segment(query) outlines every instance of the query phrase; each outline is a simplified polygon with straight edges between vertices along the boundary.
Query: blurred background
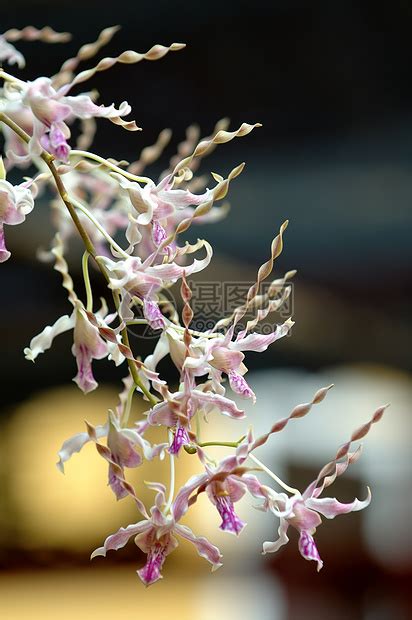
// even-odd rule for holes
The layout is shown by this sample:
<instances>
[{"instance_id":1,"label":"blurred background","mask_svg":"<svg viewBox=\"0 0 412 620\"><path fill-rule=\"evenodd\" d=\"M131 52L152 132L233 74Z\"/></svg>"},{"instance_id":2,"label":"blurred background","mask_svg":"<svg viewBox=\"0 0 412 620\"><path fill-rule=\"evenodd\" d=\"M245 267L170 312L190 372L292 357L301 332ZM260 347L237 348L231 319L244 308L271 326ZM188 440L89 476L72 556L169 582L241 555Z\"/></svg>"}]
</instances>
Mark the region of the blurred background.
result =
<instances>
[{"instance_id":1,"label":"blurred background","mask_svg":"<svg viewBox=\"0 0 412 620\"><path fill-rule=\"evenodd\" d=\"M110 532L135 520L135 512L126 499L117 504L106 486L106 466L90 445L72 459L63 478L54 465L58 448L67 437L83 430L84 418L97 425L116 402L122 373L104 361L93 366L103 387L84 398L71 381L75 368L70 335L59 336L51 350L31 365L21 353L32 337L69 310L58 274L35 259L36 249L49 243L48 204L44 200L22 226L7 229L12 258L1 267L0 341L2 366L0 456L0 611L6 619L45 618L134 618L140 615L161 618L357 619L378 620L411 618L410 580L412 571L410 522L412 517L410 452L411 426L411 276L412 124L411 44L412 8L410 3L276 1L140 2L106 3L86 1L13 0L2 11L2 31L30 24L74 32L68 45L16 44L27 58L27 68L18 75L26 79L53 74L82 44L95 40L101 28L119 23L122 29L100 55L116 55L126 48L144 52L155 43L187 42L187 49L153 63L117 67L91 81L106 105L128 99L142 132L133 135L101 120L95 144L98 154L131 161L166 127L173 129L173 140L162 161L149 171L155 177L166 165L189 124L199 123L202 135L210 135L217 120L229 115L232 130L244 121L264 124L249 136L220 147L202 164L202 172L228 173L236 164L246 160L245 172L230 186L231 209L226 220L194 231L214 244L216 259L203 277L212 282L253 282L258 266L267 259L272 238L285 218L290 220L276 274L297 268L292 297L293 333L262 354L248 355L249 381L259 399L250 416L262 432L299 402L308 402L319 387L336 383L325 402L262 448L257 456L302 490L357 426L366 421L379 405L392 402L387 414L366 440L363 456L332 489L341 501L364 497L369 483L374 498L369 509L322 524L316 538L325 565L320 574L298 555L296 536L277 556L260 556L261 541L274 539L277 523L243 503L238 512L249 524L238 541L219 532L217 514L200 501L187 523L222 547L226 565L212 576L190 547L183 546L167 560L164 581L145 592L134 572L144 561L134 545L89 564L89 554ZM208 433L235 439L244 429L213 419ZM196 472L194 458L184 454L179 462L182 479ZM79 283L80 244L74 248L71 266L75 283ZM154 341L134 339L133 346L143 356L151 352ZM129 477L135 482L148 478L148 469L139 469ZM158 464L159 477L168 475L164 464ZM163 368L166 378L174 378L167 364ZM99 277L94 284L104 294Z\"/></svg>"}]
</instances>

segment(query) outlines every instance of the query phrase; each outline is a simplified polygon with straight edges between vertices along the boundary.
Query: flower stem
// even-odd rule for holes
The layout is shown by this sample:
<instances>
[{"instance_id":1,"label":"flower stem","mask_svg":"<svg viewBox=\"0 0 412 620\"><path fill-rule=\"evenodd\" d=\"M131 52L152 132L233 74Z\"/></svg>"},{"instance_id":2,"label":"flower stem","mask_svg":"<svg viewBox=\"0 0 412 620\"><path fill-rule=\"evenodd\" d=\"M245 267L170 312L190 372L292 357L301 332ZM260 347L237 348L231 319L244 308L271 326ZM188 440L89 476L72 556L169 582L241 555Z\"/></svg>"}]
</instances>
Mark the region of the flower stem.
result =
<instances>
[{"instance_id":1,"label":"flower stem","mask_svg":"<svg viewBox=\"0 0 412 620\"><path fill-rule=\"evenodd\" d=\"M199 448L200 447L217 446L232 447L237 448L242 441L244 440L246 436L242 436L237 442L219 442L209 441L211 442L198 443Z\"/></svg>"},{"instance_id":2,"label":"flower stem","mask_svg":"<svg viewBox=\"0 0 412 620\"><path fill-rule=\"evenodd\" d=\"M170 481L169 494L165 509L165 513L169 512L170 509L173 502L175 483L175 459L174 455L170 453L169 455L170 459ZM171 444L173 440L173 433L169 430L168 437L169 435L169 444Z\"/></svg>"},{"instance_id":3,"label":"flower stem","mask_svg":"<svg viewBox=\"0 0 412 620\"><path fill-rule=\"evenodd\" d=\"M71 203L83 213L94 225L105 238L112 247L120 254L126 259L130 257L112 238L85 206L79 201L71 197L70 199Z\"/></svg>"},{"instance_id":4,"label":"flower stem","mask_svg":"<svg viewBox=\"0 0 412 620\"><path fill-rule=\"evenodd\" d=\"M0 69L0 78L1 78L5 81L12 83L14 83L20 86L25 87L27 86L27 83L11 75L6 72L1 68Z\"/></svg>"},{"instance_id":5,"label":"flower stem","mask_svg":"<svg viewBox=\"0 0 412 620\"><path fill-rule=\"evenodd\" d=\"M253 454L249 453L249 458L255 462L258 466L281 486L287 491L295 495L300 493L298 489L293 488L289 486L285 483L273 472L267 467L258 459Z\"/></svg>"},{"instance_id":6,"label":"flower stem","mask_svg":"<svg viewBox=\"0 0 412 620\"><path fill-rule=\"evenodd\" d=\"M121 425L122 427L126 426L127 423L130 415L131 407L132 402L134 393L135 393L136 386L133 382L133 384L131 388L128 393L126 402L123 414L121 421Z\"/></svg>"},{"instance_id":7,"label":"flower stem","mask_svg":"<svg viewBox=\"0 0 412 620\"><path fill-rule=\"evenodd\" d=\"M198 443L199 447L219 446L226 447L231 447L235 448L239 445L238 444L237 442L216 442L210 441L212 442L208 442Z\"/></svg>"},{"instance_id":8,"label":"flower stem","mask_svg":"<svg viewBox=\"0 0 412 620\"><path fill-rule=\"evenodd\" d=\"M106 281L110 284L110 278L104 265L98 260L96 250L93 243L81 222L74 206L70 200L69 196L53 162L55 158L44 149L40 155L41 159L46 163L53 177L56 188L70 215L83 241L86 250L93 258ZM137 366L133 360L127 358L127 362L134 381L148 399L152 406L158 402L157 398L149 392L139 377ZM0 121L7 125L11 129L19 136L21 140L27 144L30 142L30 136L10 118L5 114L0 111ZM121 331L122 340L123 344L130 349L130 345L126 326ZM120 296L118 290L113 290L112 293L115 306L117 311L120 309Z\"/></svg>"},{"instance_id":9,"label":"flower stem","mask_svg":"<svg viewBox=\"0 0 412 620\"><path fill-rule=\"evenodd\" d=\"M81 150L71 150L70 156L79 156L93 160L118 173L128 179L137 182L143 183L147 183L151 180L147 177L137 176L131 173L124 170L118 166L106 159L100 156L90 152Z\"/></svg>"},{"instance_id":10,"label":"flower stem","mask_svg":"<svg viewBox=\"0 0 412 620\"><path fill-rule=\"evenodd\" d=\"M91 287L89 274L88 265L89 254L87 250L83 253L82 262L82 269L85 286L86 292L86 307L88 312L93 312L93 296Z\"/></svg>"}]
</instances>

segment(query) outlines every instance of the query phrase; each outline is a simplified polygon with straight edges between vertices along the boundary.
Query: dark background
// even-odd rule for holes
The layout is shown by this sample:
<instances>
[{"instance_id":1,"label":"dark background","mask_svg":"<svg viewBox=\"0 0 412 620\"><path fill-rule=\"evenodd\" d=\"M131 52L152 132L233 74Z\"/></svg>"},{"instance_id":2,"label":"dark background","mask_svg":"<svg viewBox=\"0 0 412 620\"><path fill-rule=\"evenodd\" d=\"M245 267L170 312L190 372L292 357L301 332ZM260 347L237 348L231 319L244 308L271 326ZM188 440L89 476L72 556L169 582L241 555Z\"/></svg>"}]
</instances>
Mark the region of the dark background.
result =
<instances>
[{"instance_id":1,"label":"dark background","mask_svg":"<svg viewBox=\"0 0 412 620\"><path fill-rule=\"evenodd\" d=\"M27 69L18 74L25 79L54 74L66 58L74 54L82 43L94 41L101 29L119 22L123 28L98 56L115 55L128 48L143 52L156 43L187 42L187 48L155 63L143 62L136 66L118 66L93 78L91 85L97 88L105 105L127 99L143 132L133 135L101 120L94 150L106 156L131 160L166 127L173 128L175 144L183 139L185 128L194 121L200 124L203 136L209 134L218 118L229 116L233 130L243 122L261 122L264 126L246 137L218 148L203 169L226 173L242 160L248 163L243 175L232 184L229 197L233 207L227 220L198 230L213 244L220 264L231 274L252 273L267 259L270 242L284 219L291 220L277 272L298 268L294 297L296 325L293 338L260 356L253 356L252 368L291 366L314 370L333 364L365 362L409 372L412 363L410 321L412 158L412 85L410 75L412 60L412 5L408 2L259 2L231 1L186 2L172 1L107 3L71 0L26 2L15 0L2 11L2 30L31 24L74 32L73 40L65 45L45 46L41 43L16 43L27 59ZM65 383L74 375L74 362L68 354L70 337L60 336L55 348L30 367L21 352L32 336L68 310L58 276L33 258L34 249L49 238L42 217L33 213L21 230L8 229L13 258L1 267L0 342L2 350L2 398L5 416L12 412L12 406L44 388ZM108 381L113 377L113 368L100 366L96 375ZM377 571L362 557L356 571ZM284 576L290 585L295 565L285 564Z\"/></svg>"}]
</instances>

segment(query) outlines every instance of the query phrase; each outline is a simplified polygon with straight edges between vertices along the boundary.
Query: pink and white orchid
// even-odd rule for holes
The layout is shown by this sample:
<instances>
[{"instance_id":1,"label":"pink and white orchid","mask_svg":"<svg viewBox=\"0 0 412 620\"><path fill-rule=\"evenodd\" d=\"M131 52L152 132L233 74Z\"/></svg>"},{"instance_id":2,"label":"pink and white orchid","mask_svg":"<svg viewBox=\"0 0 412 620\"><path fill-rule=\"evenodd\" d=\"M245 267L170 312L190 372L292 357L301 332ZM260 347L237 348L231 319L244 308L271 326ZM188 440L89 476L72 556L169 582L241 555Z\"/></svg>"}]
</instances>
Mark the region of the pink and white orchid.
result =
<instances>
[{"instance_id":1,"label":"pink and white orchid","mask_svg":"<svg viewBox=\"0 0 412 620\"><path fill-rule=\"evenodd\" d=\"M182 514L175 502L168 510L166 504L164 484L153 484L148 485L157 492L155 503L146 519L139 522L120 529L105 540L104 545L93 552L91 558L98 556L105 556L109 550L117 550L125 546L133 535L135 544L148 556L145 566L136 572L146 586L151 585L162 578L161 571L166 558L178 546L177 535L193 543L199 555L209 561L212 565L212 570L215 570L221 566L222 557L218 548L211 543L204 537L197 537L190 528L178 523Z\"/></svg>"},{"instance_id":2,"label":"pink and white orchid","mask_svg":"<svg viewBox=\"0 0 412 620\"><path fill-rule=\"evenodd\" d=\"M168 452L172 454L178 454L182 446L190 444L190 437L188 432L191 428L191 420L196 415L207 415L213 411L217 411L234 419L243 419L245 415L232 400L208 390L206 386L197 386L187 376L183 389L171 394L163 389L164 401L157 404L149 411L147 419L150 424L155 426L162 425L174 430L174 437Z\"/></svg>"},{"instance_id":3,"label":"pink and white orchid","mask_svg":"<svg viewBox=\"0 0 412 620\"><path fill-rule=\"evenodd\" d=\"M14 186L3 178L0 178L0 262L4 262L9 258L11 254L6 248L4 230L4 225L17 225L23 223L26 217L34 208L34 200L33 193L30 188L31 181L25 182L19 185ZM2 162L0 166L2 169Z\"/></svg>"},{"instance_id":4,"label":"pink and white orchid","mask_svg":"<svg viewBox=\"0 0 412 620\"><path fill-rule=\"evenodd\" d=\"M177 212L191 206L197 206L207 202L213 197L213 192L209 189L199 196L186 189L177 189L173 188L174 180L173 174L168 175L156 185L150 178L143 187L136 182L130 182L119 174L112 174L118 181L120 186L127 191L131 203L138 215L135 220L137 228L152 225L152 241L156 248L166 239L166 232L170 227L168 223L169 219L174 219Z\"/></svg>"},{"instance_id":5,"label":"pink and white orchid","mask_svg":"<svg viewBox=\"0 0 412 620\"><path fill-rule=\"evenodd\" d=\"M71 133L68 125L74 118L85 119L96 117L102 117L115 120L130 113L131 108L125 100L117 109L113 104L107 107L95 104L88 93L72 96L67 95L74 83L67 84L55 90L51 78L40 77L31 82L17 82L20 89L20 99L16 95L16 91L6 91L6 96L10 97L10 104L11 111L16 111L16 106L30 110L32 115L32 128L30 132L31 137L27 154L22 156L12 153L12 158L16 161L28 161L31 157L40 155L43 148L60 160L66 162L70 152L70 147L68 143ZM8 112L7 105L4 110Z\"/></svg>"},{"instance_id":6,"label":"pink and white orchid","mask_svg":"<svg viewBox=\"0 0 412 620\"><path fill-rule=\"evenodd\" d=\"M63 474L65 464L75 452L79 452L88 441L94 441L100 455L109 463L108 482L113 492L118 500L128 495L128 491L123 484L125 479L124 469L137 467L142 464L143 459L150 460L158 456L162 459L167 444L161 444L153 445L145 439L143 435L148 426L147 422L136 423L133 428L129 428L123 423L121 414L119 410L109 411L107 424L95 427L87 422L87 432L79 433L65 441L58 453L59 459L57 467ZM98 439L107 437L107 446L98 443Z\"/></svg>"},{"instance_id":7,"label":"pink and white orchid","mask_svg":"<svg viewBox=\"0 0 412 620\"><path fill-rule=\"evenodd\" d=\"M175 262L164 262L160 264L154 264L157 253L152 254L143 262L140 257L132 256L126 259L115 261L107 257L98 257L110 274L110 288L122 291L122 295L127 305L122 305L123 313L123 320L134 316L128 310L128 304L133 303L133 297L140 299L143 304L143 313L150 326L154 329L164 328L166 324L156 301L156 293L169 284L174 283L183 277L203 270L208 266L212 257L212 249L208 241L200 240L195 245L182 248L182 255L204 247L207 255L202 260L194 259L192 263L183 267Z\"/></svg>"},{"instance_id":8,"label":"pink and white orchid","mask_svg":"<svg viewBox=\"0 0 412 620\"><path fill-rule=\"evenodd\" d=\"M98 329L90 323L84 308L78 300L72 314L60 317L53 325L45 327L43 331L32 339L29 346L24 351L26 359L34 362L38 355L50 348L55 337L60 334L73 329L73 341L72 352L76 359L78 372L73 380L83 392L87 393L96 389L98 385L93 375L92 368L92 361L109 357L118 365L125 359L119 353L116 346L103 340L99 334ZM107 315L107 307L104 303L96 315L103 322L112 320L112 315Z\"/></svg>"},{"instance_id":9,"label":"pink and white orchid","mask_svg":"<svg viewBox=\"0 0 412 620\"><path fill-rule=\"evenodd\" d=\"M247 490L255 497L263 497L259 480L254 475L249 473L249 469L245 467L244 463L248 456L252 438L249 433L248 441L239 445L235 454L224 458L217 467L211 467L201 449L197 448L198 455L205 468L205 472L192 477L180 490L174 502L184 514L201 492L205 492L211 502L216 508L222 520L219 529L238 536L246 525L237 515L233 505L242 498ZM196 495L190 499L196 489Z\"/></svg>"},{"instance_id":10,"label":"pink and white orchid","mask_svg":"<svg viewBox=\"0 0 412 620\"><path fill-rule=\"evenodd\" d=\"M289 319L267 335L255 333L247 335L243 331L233 340L233 328L229 329L225 335L218 333L205 332L203 336L192 336L188 356L183 341L183 331L170 324L160 339L153 354L145 362L153 369L162 358L169 354L177 368L181 371L186 370L192 377L200 377L207 374L212 381L214 390L222 395L226 392L222 384L222 374L225 373L228 377L231 389L237 394L244 398L251 398L255 403L256 397L244 378L247 368L243 362L245 356L243 351L264 352L270 344L287 335L294 323Z\"/></svg>"},{"instance_id":11,"label":"pink and white orchid","mask_svg":"<svg viewBox=\"0 0 412 620\"><path fill-rule=\"evenodd\" d=\"M369 486L366 499L362 501L356 499L349 503L341 503L335 498L319 498L324 488L324 484L318 486L318 478L307 487L303 494L295 494L291 499L283 493L274 498L267 496L263 509L270 510L278 516L279 510L284 510L287 505L290 509L290 515L281 518L278 530L279 537L275 542L263 542L263 554L275 552L289 541L287 534L289 526L294 527L299 533L299 550L304 559L317 562L317 571L321 570L323 562L320 556L313 536L317 528L322 522L320 514L331 520L339 515L362 510L370 504L371 496Z\"/></svg>"}]
</instances>

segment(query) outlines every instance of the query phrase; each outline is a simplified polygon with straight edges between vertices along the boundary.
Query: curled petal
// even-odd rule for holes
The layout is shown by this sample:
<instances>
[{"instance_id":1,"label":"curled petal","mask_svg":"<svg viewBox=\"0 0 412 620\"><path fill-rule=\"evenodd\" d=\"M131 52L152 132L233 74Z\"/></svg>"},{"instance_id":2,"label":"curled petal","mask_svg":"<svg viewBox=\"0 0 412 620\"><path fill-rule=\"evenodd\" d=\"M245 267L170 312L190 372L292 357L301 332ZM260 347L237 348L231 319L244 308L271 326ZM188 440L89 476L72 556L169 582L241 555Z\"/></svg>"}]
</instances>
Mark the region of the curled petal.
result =
<instances>
[{"instance_id":1,"label":"curled petal","mask_svg":"<svg viewBox=\"0 0 412 620\"><path fill-rule=\"evenodd\" d=\"M96 105L88 95L82 94L84 95L72 96L68 96L63 99L76 117L80 118L103 117L108 118L121 116L125 116L131 112L131 107L127 102L123 102L117 110L113 104L110 106L106 107L102 105Z\"/></svg>"},{"instance_id":2,"label":"curled petal","mask_svg":"<svg viewBox=\"0 0 412 620\"><path fill-rule=\"evenodd\" d=\"M157 365L169 352L169 345L168 341L167 332L166 333L162 333L158 341L152 354L147 357L144 361L144 366L152 370L156 370Z\"/></svg>"},{"instance_id":3,"label":"curled petal","mask_svg":"<svg viewBox=\"0 0 412 620\"><path fill-rule=\"evenodd\" d=\"M146 485L152 490L156 491L155 503L155 507L159 510L161 510L166 500L166 488L164 484L156 482L147 482Z\"/></svg>"},{"instance_id":4,"label":"curled petal","mask_svg":"<svg viewBox=\"0 0 412 620\"><path fill-rule=\"evenodd\" d=\"M71 457L76 452L80 452L84 445L91 439L87 432L83 432L75 435L64 442L59 452L58 451L59 460L56 465L61 472L64 473L64 465ZM96 437L103 437L107 435L108 429L108 425L103 426L97 426L95 429Z\"/></svg>"},{"instance_id":5,"label":"curled petal","mask_svg":"<svg viewBox=\"0 0 412 620\"><path fill-rule=\"evenodd\" d=\"M224 415L237 419L241 419L245 418L245 414L243 410L239 410L236 404L231 400L223 396L210 392L203 392L199 390L192 390L192 397L198 402L199 407L206 408L208 412L214 408L216 408Z\"/></svg>"},{"instance_id":6,"label":"curled petal","mask_svg":"<svg viewBox=\"0 0 412 620\"><path fill-rule=\"evenodd\" d=\"M146 460L151 460L158 456L162 460L164 457L164 452L168 445L167 443L157 444L150 444L150 442L144 439L139 431L134 429L124 428L122 431L122 435L141 449L143 453Z\"/></svg>"},{"instance_id":7,"label":"curled petal","mask_svg":"<svg viewBox=\"0 0 412 620\"><path fill-rule=\"evenodd\" d=\"M54 123L63 121L69 117L71 113L71 107L54 99L42 96L34 95L29 97L28 101L34 115L46 128L51 126Z\"/></svg>"},{"instance_id":8,"label":"curled petal","mask_svg":"<svg viewBox=\"0 0 412 620\"><path fill-rule=\"evenodd\" d=\"M72 349L73 355L75 355L78 369L78 373L74 379L75 382L85 394L95 389L98 385L94 378L91 364L93 359L101 359L109 354L107 345L100 336L96 327L92 325L81 308L74 312L76 316L74 331L74 343Z\"/></svg>"},{"instance_id":9,"label":"curled petal","mask_svg":"<svg viewBox=\"0 0 412 620\"><path fill-rule=\"evenodd\" d=\"M73 353L75 356L78 370L77 375L72 379L85 394L96 389L98 385L93 375L91 363L93 358L90 352L85 345L81 344L78 346L73 345Z\"/></svg>"},{"instance_id":10,"label":"curled petal","mask_svg":"<svg viewBox=\"0 0 412 620\"><path fill-rule=\"evenodd\" d=\"M91 555L91 559L97 556L106 556L107 551L112 550L117 550L125 546L130 538L146 531L152 528L150 521L144 520L138 523L129 525L125 528L120 528L116 533L109 536L105 541L103 546L95 550Z\"/></svg>"},{"instance_id":11,"label":"curled petal","mask_svg":"<svg viewBox=\"0 0 412 620\"><path fill-rule=\"evenodd\" d=\"M211 543L204 537L197 537L189 527L179 524L175 524L175 532L181 536L194 544L200 556L208 560L212 565L212 571L217 570L222 564L222 556L218 548Z\"/></svg>"},{"instance_id":12,"label":"curled petal","mask_svg":"<svg viewBox=\"0 0 412 620\"><path fill-rule=\"evenodd\" d=\"M287 335L289 331L294 324L289 318L284 324L278 325L276 329L272 334L266 335L255 333L250 334L244 338L238 340L231 344L231 348L235 350L262 352L266 350L270 344Z\"/></svg>"},{"instance_id":13,"label":"curled petal","mask_svg":"<svg viewBox=\"0 0 412 620\"><path fill-rule=\"evenodd\" d=\"M85 70L79 73L70 84L70 87L76 84L81 83L89 79L98 72L106 70L110 68L117 63L131 64L139 62L143 60L156 60L161 58L170 51L177 51L184 48L186 44L178 43L173 43L168 47L158 44L156 44L145 53L139 53L132 50L125 51L115 58L110 57L106 57L100 60L97 65L93 68Z\"/></svg>"},{"instance_id":14,"label":"curled petal","mask_svg":"<svg viewBox=\"0 0 412 620\"><path fill-rule=\"evenodd\" d=\"M51 326L46 326L43 331L32 339L30 343L30 346L24 349L25 358L30 361L34 361L39 354L50 348L54 338L58 335L71 329L74 327L75 319L74 313L71 316L65 315L61 317Z\"/></svg>"},{"instance_id":15,"label":"curled petal","mask_svg":"<svg viewBox=\"0 0 412 620\"><path fill-rule=\"evenodd\" d=\"M263 543L263 554L275 552L284 545L288 543L289 539L287 535L287 532L289 525L286 519L281 518L278 530L279 537L276 541L272 542L267 541Z\"/></svg>"},{"instance_id":16,"label":"curled petal","mask_svg":"<svg viewBox=\"0 0 412 620\"><path fill-rule=\"evenodd\" d=\"M166 263L147 268L146 271L147 275L155 276L169 282L175 282L184 275L187 277L203 270L208 266L211 260L213 252L211 245L206 241L204 240L200 243L206 248L206 256L203 260L195 259L191 265L181 266L175 263Z\"/></svg>"},{"instance_id":17,"label":"curled petal","mask_svg":"<svg viewBox=\"0 0 412 620\"><path fill-rule=\"evenodd\" d=\"M123 468L112 462L109 462L108 475L108 483L115 496L117 500L123 499L125 497L129 495L129 491L125 488L124 481L124 472Z\"/></svg>"},{"instance_id":18,"label":"curled petal","mask_svg":"<svg viewBox=\"0 0 412 620\"><path fill-rule=\"evenodd\" d=\"M350 503L342 503L334 498L310 498L305 501L306 506L320 513L330 520L339 515L361 510L367 507L371 501L371 493L368 486L368 491L367 498L363 501L356 499Z\"/></svg>"}]
</instances>

